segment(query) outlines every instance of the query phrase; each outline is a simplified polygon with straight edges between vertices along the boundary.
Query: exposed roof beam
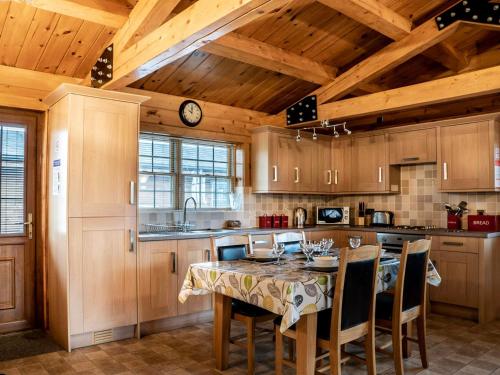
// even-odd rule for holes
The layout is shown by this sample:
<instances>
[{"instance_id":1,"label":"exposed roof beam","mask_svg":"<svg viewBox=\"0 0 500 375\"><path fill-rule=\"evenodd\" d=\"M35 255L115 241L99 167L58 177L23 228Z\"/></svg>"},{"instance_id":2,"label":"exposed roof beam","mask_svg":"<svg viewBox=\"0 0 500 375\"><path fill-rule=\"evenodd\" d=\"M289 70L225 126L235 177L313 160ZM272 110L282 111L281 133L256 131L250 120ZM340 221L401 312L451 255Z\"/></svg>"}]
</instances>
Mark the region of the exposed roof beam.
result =
<instances>
[{"instance_id":1,"label":"exposed roof beam","mask_svg":"<svg viewBox=\"0 0 500 375\"><path fill-rule=\"evenodd\" d=\"M230 33L208 44L201 49L207 52L219 56L235 60L294 77L307 81L323 85L332 81L336 77L337 68L319 63L299 55L245 36L235 33Z\"/></svg>"},{"instance_id":2,"label":"exposed roof beam","mask_svg":"<svg viewBox=\"0 0 500 375\"><path fill-rule=\"evenodd\" d=\"M431 19L415 29L406 37L387 46L354 66L339 76L331 83L315 91L314 94L318 95L318 102L323 103L340 98L348 94L362 85L369 82L444 40L457 30L459 23L451 25L445 29L440 31L437 27L433 19Z\"/></svg>"},{"instance_id":3,"label":"exposed roof beam","mask_svg":"<svg viewBox=\"0 0 500 375\"><path fill-rule=\"evenodd\" d=\"M73 17L115 28L121 27L127 19L127 15L129 11L127 7L121 7L113 3L108 2L106 7L98 7L99 2L88 0L73 1L69 0L13 0L13 1L26 4L31 6L51 12Z\"/></svg>"},{"instance_id":4,"label":"exposed roof beam","mask_svg":"<svg viewBox=\"0 0 500 375\"><path fill-rule=\"evenodd\" d=\"M140 33L144 36L161 25L165 19L169 16L180 1L181 0L139 0L130 13L128 18L126 21L116 33L112 43L114 44L115 52L120 52L127 46L128 42Z\"/></svg>"},{"instance_id":5,"label":"exposed roof beam","mask_svg":"<svg viewBox=\"0 0 500 375\"><path fill-rule=\"evenodd\" d=\"M390 8L384 5L378 0L318 0L323 4L344 14L362 24L396 41L400 40L407 36L412 30L412 22ZM436 61L445 67L453 71L457 71L463 68L467 62L464 56L451 46L447 44L428 50L422 54Z\"/></svg>"},{"instance_id":6,"label":"exposed roof beam","mask_svg":"<svg viewBox=\"0 0 500 375\"><path fill-rule=\"evenodd\" d=\"M318 106L318 114L321 119L345 120L375 114L380 114L454 101L500 93L500 65L489 68L475 71L404 87L325 104ZM261 121L261 125L279 125L284 126L285 122L284 113L276 116L266 118Z\"/></svg>"},{"instance_id":7,"label":"exposed roof beam","mask_svg":"<svg viewBox=\"0 0 500 375\"><path fill-rule=\"evenodd\" d=\"M199 0L133 45L115 57L114 63L115 67L113 80L104 85L103 88L117 89L123 87L200 48L204 45L236 29L241 27L286 4L288 0Z\"/></svg>"}]
</instances>

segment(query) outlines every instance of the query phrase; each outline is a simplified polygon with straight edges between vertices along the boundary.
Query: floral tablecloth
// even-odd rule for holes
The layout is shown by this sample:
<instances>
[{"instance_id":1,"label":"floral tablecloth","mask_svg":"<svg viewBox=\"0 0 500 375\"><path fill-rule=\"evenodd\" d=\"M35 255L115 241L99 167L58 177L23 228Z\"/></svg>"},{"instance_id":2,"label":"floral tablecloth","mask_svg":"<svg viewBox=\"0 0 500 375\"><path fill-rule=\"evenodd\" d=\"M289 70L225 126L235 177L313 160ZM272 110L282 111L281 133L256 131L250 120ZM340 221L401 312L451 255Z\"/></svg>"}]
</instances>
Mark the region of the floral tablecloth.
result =
<instances>
[{"instance_id":1,"label":"floral tablecloth","mask_svg":"<svg viewBox=\"0 0 500 375\"><path fill-rule=\"evenodd\" d=\"M279 265L272 263L260 263L244 260L234 261L210 262L190 265L178 298L180 302L184 303L190 295L202 295L214 292L218 293L259 306L283 317L280 329L283 332L298 321L302 315L327 309L332 307L336 273L329 273L309 271L304 269L305 265L302 260L288 260L285 264ZM379 266L377 291L379 292L392 288L395 284L399 267L399 262L397 258L392 261L386 262ZM428 282L434 285L439 285L441 279L430 262L428 276Z\"/></svg>"}]
</instances>

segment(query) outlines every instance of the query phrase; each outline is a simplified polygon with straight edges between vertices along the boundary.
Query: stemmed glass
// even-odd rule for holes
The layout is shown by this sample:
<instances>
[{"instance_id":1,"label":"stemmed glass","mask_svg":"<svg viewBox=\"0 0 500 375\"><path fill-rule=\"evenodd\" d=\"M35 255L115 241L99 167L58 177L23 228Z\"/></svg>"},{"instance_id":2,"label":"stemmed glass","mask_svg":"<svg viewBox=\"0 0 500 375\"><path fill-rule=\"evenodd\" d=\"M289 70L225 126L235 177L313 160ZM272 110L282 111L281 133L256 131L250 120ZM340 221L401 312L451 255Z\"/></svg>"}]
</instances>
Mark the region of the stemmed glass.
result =
<instances>
[{"instance_id":1,"label":"stemmed glass","mask_svg":"<svg viewBox=\"0 0 500 375\"><path fill-rule=\"evenodd\" d=\"M314 249L314 248L309 242L309 244L304 241L300 243L300 244L302 252L304 253L307 259L306 264L308 264L311 262L311 258L312 252Z\"/></svg>"},{"instance_id":2,"label":"stemmed glass","mask_svg":"<svg viewBox=\"0 0 500 375\"><path fill-rule=\"evenodd\" d=\"M285 246L283 243L279 243L279 244L274 243L272 249L273 255L277 257L277 261L276 263L277 265L281 265L280 258L283 254L285 251Z\"/></svg>"},{"instance_id":3,"label":"stemmed glass","mask_svg":"<svg viewBox=\"0 0 500 375\"><path fill-rule=\"evenodd\" d=\"M353 249L359 248L361 245L361 236L349 236L349 246Z\"/></svg>"},{"instance_id":4,"label":"stemmed glass","mask_svg":"<svg viewBox=\"0 0 500 375\"><path fill-rule=\"evenodd\" d=\"M322 255L326 255L325 256L329 255L329 251L332 247L334 243L334 240L330 238L330 239L323 238L321 241Z\"/></svg>"}]
</instances>

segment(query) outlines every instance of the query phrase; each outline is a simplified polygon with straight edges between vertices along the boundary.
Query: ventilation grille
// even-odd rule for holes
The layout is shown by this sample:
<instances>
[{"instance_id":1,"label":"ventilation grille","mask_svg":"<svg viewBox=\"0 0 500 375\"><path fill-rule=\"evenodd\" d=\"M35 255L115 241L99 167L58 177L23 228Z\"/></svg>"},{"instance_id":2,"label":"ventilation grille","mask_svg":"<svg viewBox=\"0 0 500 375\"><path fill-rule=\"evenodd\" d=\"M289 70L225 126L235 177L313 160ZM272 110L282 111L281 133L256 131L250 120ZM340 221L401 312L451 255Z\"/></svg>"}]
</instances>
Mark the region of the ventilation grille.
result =
<instances>
[{"instance_id":1,"label":"ventilation grille","mask_svg":"<svg viewBox=\"0 0 500 375\"><path fill-rule=\"evenodd\" d=\"M108 329L110 330L106 330L94 332L94 344L99 344L106 343L112 341L113 341L113 334L112 329Z\"/></svg>"}]
</instances>

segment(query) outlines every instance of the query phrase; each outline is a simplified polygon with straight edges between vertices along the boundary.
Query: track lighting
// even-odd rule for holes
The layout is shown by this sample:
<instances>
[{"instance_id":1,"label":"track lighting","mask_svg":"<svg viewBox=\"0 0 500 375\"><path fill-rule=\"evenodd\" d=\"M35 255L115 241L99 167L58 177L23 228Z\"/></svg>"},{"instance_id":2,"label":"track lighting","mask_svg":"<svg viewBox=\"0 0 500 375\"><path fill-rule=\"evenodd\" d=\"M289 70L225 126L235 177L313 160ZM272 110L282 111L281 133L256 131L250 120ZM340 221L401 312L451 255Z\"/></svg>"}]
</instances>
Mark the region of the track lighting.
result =
<instances>
[{"instance_id":1,"label":"track lighting","mask_svg":"<svg viewBox=\"0 0 500 375\"><path fill-rule=\"evenodd\" d=\"M317 133L316 132L316 128L313 128L313 134L312 138L314 141L318 139Z\"/></svg>"},{"instance_id":2,"label":"track lighting","mask_svg":"<svg viewBox=\"0 0 500 375\"><path fill-rule=\"evenodd\" d=\"M298 131L297 129L297 133L296 140L298 142L300 142L302 138L300 132L300 128Z\"/></svg>"},{"instance_id":3,"label":"track lighting","mask_svg":"<svg viewBox=\"0 0 500 375\"><path fill-rule=\"evenodd\" d=\"M333 134L335 138L339 138L340 135L336 129L336 126L334 126L333 129L333 131L334 129Z\"/></svg>"},{"instance_id":4,"label":"track lighting","mask_svg":"<svg viewBox=\"0 0 500 375\"><path fill-rule=\"evenodd\" d=\"M344 132L348 135L351 135L352 132L348 129L346 127L346 122L343 123L343 128Z\"/></svg>"}]
</instances>

